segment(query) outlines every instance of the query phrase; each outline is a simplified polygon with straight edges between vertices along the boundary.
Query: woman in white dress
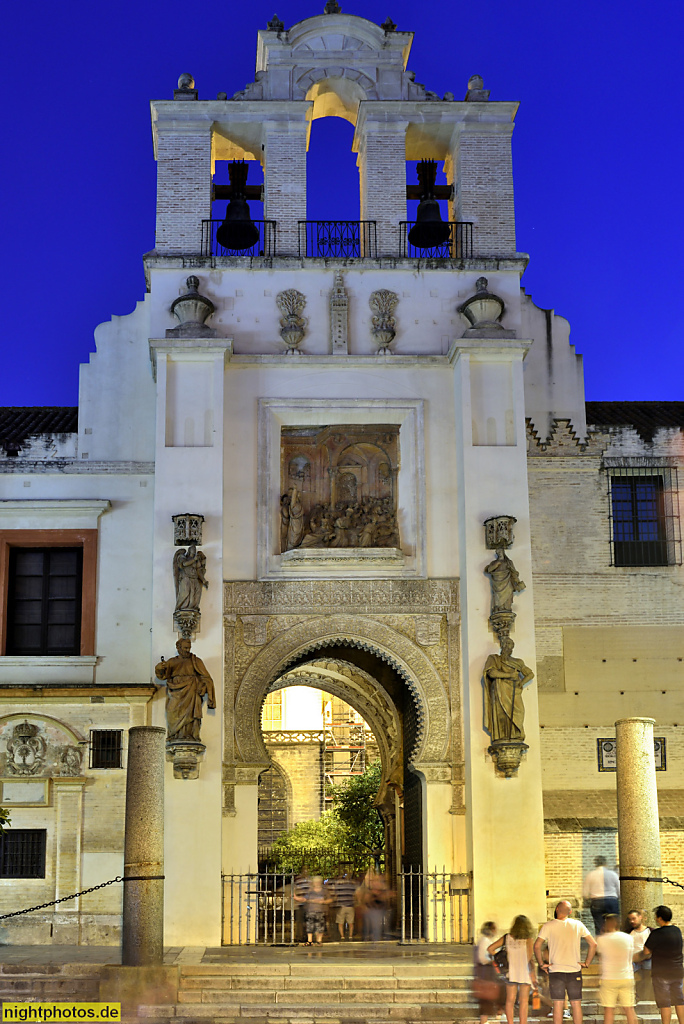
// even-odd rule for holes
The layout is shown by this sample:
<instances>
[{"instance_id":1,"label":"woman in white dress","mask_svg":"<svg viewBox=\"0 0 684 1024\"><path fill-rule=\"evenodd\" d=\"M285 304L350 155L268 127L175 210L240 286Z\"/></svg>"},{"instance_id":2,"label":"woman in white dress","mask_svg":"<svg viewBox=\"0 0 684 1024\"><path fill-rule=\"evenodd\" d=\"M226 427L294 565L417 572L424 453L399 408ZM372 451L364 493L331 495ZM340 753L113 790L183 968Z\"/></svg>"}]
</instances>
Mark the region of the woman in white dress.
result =
<instances>
[{"instance_id":1,"label":"woman in white dress","mask_svg":"<svg viewBox=\"0 0 684 1024\"><path fill-rule=\"evenodd\" d=\"M516 995L519 1001L519 1024L527 1024L529 996L532 979L530 965L532 960L535 931L530 920L525 915L520 915L515 918L509 933L488 946L488 953L492 955L505 944L508 960L505 1009L507 1024L513 1024Z\"/></svg>"}]
</instances>

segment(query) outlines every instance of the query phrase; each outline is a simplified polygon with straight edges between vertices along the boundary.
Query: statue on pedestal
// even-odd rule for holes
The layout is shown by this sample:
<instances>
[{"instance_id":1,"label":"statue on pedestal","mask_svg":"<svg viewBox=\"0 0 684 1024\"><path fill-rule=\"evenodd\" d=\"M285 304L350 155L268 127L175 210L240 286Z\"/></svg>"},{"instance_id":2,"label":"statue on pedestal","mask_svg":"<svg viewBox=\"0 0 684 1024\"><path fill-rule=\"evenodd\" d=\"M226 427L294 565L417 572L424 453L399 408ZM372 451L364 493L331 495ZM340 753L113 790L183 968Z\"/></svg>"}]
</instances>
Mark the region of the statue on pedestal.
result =
<instances>
[{"instance_id":1,"label":"statue on pedestal","mask_svg":"<svg viewBox=\"0 0 684 1024\"><path fill-rule=\"evenodd\" d=\"M162 660L154 667L157 679L166 681L167 691L166 709L167 725L167 742L182 741L200 742L203 697L207 695L207 706L211 709L215 708L215 695L213 681L201 659L191 652L191 640L182 638L176 644L178 655L166 661Z\"/></svg>"},{"instance_id":2,"label":"statue on pedestal","mask_svg":"<svg viewBox=\"0 0 684 1024\"><path fill-rule=\"evenodd\" d=\"M174 626L185 639L198 630L200 619L200 604L203 589L208 588L208 582L205 577L206 557L202 551L198 551L195 544L191 543L188 547L177 550L173 559L173 570L176 598L174 613Z\"/></svg>"},{"instance_id":3,"label":"statue on pedestal","mask_svg":"<svg viewBox=\"0 0 684 1024\"><path fill-rule=\"evenodd\" d=\"M512 657L514 643L507 635L501 638L501 653L489 655L486 661L483 674L485 727L491 736L492 742L489 751L495 761L498 770L506 777L516 775L523 753L528 748L525 743L523 689L533 679L534 674L521 659Z\"/></svg>"}]
</instances>

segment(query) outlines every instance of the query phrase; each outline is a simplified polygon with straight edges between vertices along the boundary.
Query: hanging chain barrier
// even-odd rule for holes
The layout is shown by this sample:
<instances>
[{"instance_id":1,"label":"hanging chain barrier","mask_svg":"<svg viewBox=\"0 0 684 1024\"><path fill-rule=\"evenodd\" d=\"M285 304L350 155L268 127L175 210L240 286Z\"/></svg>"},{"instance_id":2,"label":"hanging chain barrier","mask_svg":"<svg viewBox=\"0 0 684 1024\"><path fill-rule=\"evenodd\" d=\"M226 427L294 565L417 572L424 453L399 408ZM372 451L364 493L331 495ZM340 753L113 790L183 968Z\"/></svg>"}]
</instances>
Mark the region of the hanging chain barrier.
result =
<instances>
[{"instance_id":1,"label":"hanging chain barrier","mask_svg":"<svg viewBox=\"0 0 684 1024\"><path fill-rule=\"evenodd\" d=\"M162 880L166 875L148 875L146 876L117 876L113 879L99 884L76 893L53 900L40 905L13 912L8 914L0 915L0 920L14 917L44 909L62 902L68 901L103 888L116 883L123 883L131 881Z\"/></svg>"},{"instance_id":2,"label":"hanging chain barrier","mask_svg":"<svg viewBox=\"0 0 684 1024\"><path fill-rule=\"evenodd\" d=\"M626 876L620 875L619 877L620 881L629 880L646 882L665 883L684 889L684 884L678 882L665 877Z\"/></svg>"}]
</instances>

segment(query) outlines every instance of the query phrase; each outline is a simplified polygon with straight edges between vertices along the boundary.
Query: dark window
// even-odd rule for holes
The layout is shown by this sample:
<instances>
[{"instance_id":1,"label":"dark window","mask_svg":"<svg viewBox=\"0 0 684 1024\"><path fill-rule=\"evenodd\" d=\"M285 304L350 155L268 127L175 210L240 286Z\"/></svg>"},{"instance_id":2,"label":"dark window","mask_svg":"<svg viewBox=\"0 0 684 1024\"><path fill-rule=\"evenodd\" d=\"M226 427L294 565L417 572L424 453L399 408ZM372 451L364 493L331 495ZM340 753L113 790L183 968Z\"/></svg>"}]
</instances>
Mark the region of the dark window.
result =
<instances>
[{"instance_id":1,"label":"dark window","mask_svg":"<svg viewBox=\"0 0 684 1024\"><path fill-rule=\"evenodd\" d=\"M114 769L122 767L122 741L123 735L122 730L91 730L90 757L90 767L101 769Z\"/></svg>"},{"instance_id":2,"label":"dark window","mask_svg":"<svg viewBox=\"0 0 684 1024\"><path fill-rule=\"evenodd\" d=\"M0 836L0 878L45 878L46 829L10 829Z\"/></svg>"},{"instance_id":3,"label":"dark window","mask_svg":"<svg viewBox=\"0 0 684 1024\"><path fill-rule=\"evenodd\" d=\"M668 565L668 556L665 520L663 477L654 475L614 476L611 483L614 561L615 566Z\"/></svg>"},{"instance_id":4,"label":"dark window","mask_svg":"<svg viewBox=\"0 0 684 1024\"><path fill-rule=\"evenodd\" d=\"M9 570L8 631L7 655L80 655L81 592L82 586L82 548L57 547L53 548L10 548Z\"/></svg>"}]
</instances>

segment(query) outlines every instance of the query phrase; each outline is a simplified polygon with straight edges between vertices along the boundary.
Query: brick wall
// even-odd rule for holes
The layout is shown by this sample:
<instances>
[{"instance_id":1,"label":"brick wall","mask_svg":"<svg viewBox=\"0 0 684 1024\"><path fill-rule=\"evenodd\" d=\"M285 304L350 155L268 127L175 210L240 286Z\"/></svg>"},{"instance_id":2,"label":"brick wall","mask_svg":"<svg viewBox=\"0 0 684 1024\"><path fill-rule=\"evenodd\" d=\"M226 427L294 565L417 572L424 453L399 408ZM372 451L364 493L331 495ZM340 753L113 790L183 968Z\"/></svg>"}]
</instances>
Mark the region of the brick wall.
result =
<instances>
[{"instance_id":1,"label":"brick wall","mask_svg":"<svg viewBox=\"0 0 684 1024\"><path fill-rule=\"evenodd\" d=\"M405 154L406 150L405 137L406 125L402 123L383 125L366 124L359 146L360 196L361 219L376 222L378 256L397 256L400 251L400 222L407 219Z\"/></svg>"},{"instance_id":2,"label":"brick wall","mask_svg":"<svg viewBox=\"0 0 684 1024\"><path fill-rule=\"evenodd\" d=\"M211 125L198 126L194 133L158 129L157 170L157 201L156 250L164 254L199 254L201 246L201 220L211 218Z\"/></svg>"},{"instance_id":3,"label":"brick wall","mask_svg":"<svg viewBox=\"0 0 684 1024\"><path fill-rule=\"evenodd\" d=\"M458 221L473 222L474 256L510 255L516 252L514 197L511 149L512 125L498 124L494 125L468 124L462 128L458 138L458 148L454 162L457 168L457 196L455 206Z\"/></svg>"},{"instance_id":4,"label":"brick wall","mask_svg":"<svg viewBox=\"0 0 684 1024\"><path fill-rule=\"evenodd\" d=\"M307 212L306 185L306 123L291 122L266 126L264 134L264 218L277 221L277 251L279 255L297 255L299 250L298 233L298 221L306 220Z\"/></svg>"}]
</instances>

